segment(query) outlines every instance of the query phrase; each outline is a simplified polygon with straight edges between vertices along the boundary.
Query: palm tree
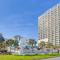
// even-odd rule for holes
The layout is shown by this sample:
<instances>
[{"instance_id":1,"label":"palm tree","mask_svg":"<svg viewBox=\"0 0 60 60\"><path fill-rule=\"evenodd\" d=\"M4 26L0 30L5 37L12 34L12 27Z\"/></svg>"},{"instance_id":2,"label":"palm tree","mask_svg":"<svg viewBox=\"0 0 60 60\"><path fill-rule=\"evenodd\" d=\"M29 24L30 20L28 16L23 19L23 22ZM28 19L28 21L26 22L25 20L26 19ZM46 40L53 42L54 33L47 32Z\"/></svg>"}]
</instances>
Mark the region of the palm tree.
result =
<instances>
[{"instance_id":1,"label":"palm tree","mask_svg":"<svg viewBox=\"0 0 60 60\"><path fill-rule=\"evenodd\" d=\"M37 43L34 39L29 39L28 44L31 45L32 48L37 45L35 44Z\"/></svg>"},{"instance_id":2,"label":"palm tree","mask_svg":"<svg viewBox=\"0 0 60 60\"><path fill-rule=\"evenodd\" d=\"M2 43L0 43L0 51L1 49L6 50L6 43L4 42Z\"/></svg>"},{"instance_id":3,"label":"palm tree","mask_svg":"<svg viewBox=\"0 0 60 60\"><path fill-rule=\"evenodd\" d=\"M11 45L17 46L18 45L18 41L17 40L9 39L6 41L6 44L9 46L13 46Z\"/></svg>"},{"instance_id":4,"label":"palm tree","mask_svg":"<svg viewBox=\"0 0 60 60\"><path fill-rule=\"evenodd\" d=\"M53 55L53 50L55 47L52 43L48 43L47 41L46 47L48 48L49 52L51 48L52 53Z\"/></svg>"},{"instance_id":5,"label":"palm tree","mask_svg":"<svg viewBox=\"0 0 60 60\"><path fill-rule=\"evenodd\" d=\"M32 52L33 52L34 45L35 47L37 42L33 39L29 39L29 41L27 42L30 46L31 44Z\"/></svg>"},{"instance_id":6,"label":"palm tree","mask_svg":"<svg viewBox=\"0 0 60 60\"><path fill-rule=\"evenodd\" d=\"M40 42L40 47L41 49L45 48L45 42L43 41Z\"/></svg>"},{"instance_id":7,"label":"palm tree","mask_svg":"<svg viewBox=\"0 0 60 60\"><path fill-rule=\"evenodd\" d=\"M15 46L14 51L16 47L17 49L18 44L17 40L9 39L6 41L6 44L9 48L10 46L10 53L11 51L11 46L14 46L14 48Z\"/></svg>"}]
</instances>

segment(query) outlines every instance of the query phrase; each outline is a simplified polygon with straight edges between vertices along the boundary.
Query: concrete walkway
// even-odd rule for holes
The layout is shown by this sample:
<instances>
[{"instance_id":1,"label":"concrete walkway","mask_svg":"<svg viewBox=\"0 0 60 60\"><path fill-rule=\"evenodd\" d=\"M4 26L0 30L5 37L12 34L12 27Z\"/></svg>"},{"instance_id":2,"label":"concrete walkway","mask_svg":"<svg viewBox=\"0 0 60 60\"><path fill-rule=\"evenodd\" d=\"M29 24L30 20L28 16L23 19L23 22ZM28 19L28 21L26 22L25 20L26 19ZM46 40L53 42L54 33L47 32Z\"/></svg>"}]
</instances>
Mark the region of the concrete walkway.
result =
<instances>
[{"instance_id":1,"label":"concrete walkway","mask_svg":"<svg viewBox=\"0 0 60 60\"><path fill-rule=\"evenodd\" d=\"M55 57L57 58L53 58L43 59L44 60L60 60L60 57Z\"/></svg>"}]
</instances>

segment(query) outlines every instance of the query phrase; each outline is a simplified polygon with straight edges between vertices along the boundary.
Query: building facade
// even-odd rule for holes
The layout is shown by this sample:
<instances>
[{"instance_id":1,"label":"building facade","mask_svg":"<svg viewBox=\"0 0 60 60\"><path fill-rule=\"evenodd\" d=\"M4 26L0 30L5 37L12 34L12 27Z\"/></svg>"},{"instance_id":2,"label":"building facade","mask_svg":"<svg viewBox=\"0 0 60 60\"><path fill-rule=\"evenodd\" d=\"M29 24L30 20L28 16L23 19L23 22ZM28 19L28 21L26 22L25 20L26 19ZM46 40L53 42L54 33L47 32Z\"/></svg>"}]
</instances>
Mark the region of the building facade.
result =
<instances>
[{"instance_id":1,"label":"building facade","mask_svg":"<svg viewBox=\"0 0 60 60\"><path fill-rule=\"evenodd\" d=\"M60 46L60 4L58 4L56 5L47 11L42 15L38 17L38 31L39 37L38 41L42 41L41 40L43 41L44 39L48 39L48 42L51 43L56 46Z\"/></svg>"}]
</instances>

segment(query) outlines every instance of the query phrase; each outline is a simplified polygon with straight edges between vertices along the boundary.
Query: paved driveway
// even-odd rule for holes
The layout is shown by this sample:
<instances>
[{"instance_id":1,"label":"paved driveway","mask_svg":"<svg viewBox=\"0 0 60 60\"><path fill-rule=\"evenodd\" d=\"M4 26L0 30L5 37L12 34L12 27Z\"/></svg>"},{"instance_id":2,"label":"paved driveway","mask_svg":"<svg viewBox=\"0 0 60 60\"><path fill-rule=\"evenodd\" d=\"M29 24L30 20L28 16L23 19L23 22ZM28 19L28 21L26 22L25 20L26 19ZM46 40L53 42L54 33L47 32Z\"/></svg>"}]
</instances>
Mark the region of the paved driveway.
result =
<instances>
[{"instance_id":1,"label":"paved driveway","mask_svg":"<svg viewBox=\"0 0 60 60\"><path fill-rule=\"evenodd\" d=\"M54 58L44 59L42 60L60 60L60 57L58 57Z\"/></svg>"}]
</instances>

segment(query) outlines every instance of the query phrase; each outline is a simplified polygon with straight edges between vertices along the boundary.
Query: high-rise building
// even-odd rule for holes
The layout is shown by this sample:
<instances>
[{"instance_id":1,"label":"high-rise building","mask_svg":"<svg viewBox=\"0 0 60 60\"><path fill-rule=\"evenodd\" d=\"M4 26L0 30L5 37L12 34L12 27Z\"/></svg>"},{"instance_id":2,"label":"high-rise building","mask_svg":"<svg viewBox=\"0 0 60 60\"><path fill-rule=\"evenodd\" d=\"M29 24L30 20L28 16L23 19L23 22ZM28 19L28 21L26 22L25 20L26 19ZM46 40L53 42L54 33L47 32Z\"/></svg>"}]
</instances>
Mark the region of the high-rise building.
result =
<instances>
[{"instance_id":1,"label":"high-rise building","mask_svg":"<svg viewBox=\"0 0 60 60\"><path fill-rule=\"evenodd\" d=\"M56 46L60 46L60 4L58 4L56 5L47 11L42 15L38 17L38 37L39 35L38 43L44 40L45 38L45 42L47 39L47 42L51 43Z\"/></svg>"}]
</instances>

